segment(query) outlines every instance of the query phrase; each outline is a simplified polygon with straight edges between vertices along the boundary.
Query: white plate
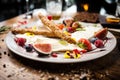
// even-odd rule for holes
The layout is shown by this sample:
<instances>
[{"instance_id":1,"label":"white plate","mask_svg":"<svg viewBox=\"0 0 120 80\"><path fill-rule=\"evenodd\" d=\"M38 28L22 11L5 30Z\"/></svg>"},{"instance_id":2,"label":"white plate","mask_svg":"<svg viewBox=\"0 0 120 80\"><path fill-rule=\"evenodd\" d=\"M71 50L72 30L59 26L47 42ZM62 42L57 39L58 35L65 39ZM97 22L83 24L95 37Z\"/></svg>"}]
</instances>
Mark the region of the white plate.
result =
<instances>
[{"instance_id":1,"label":"white plate","mask_svg":"<svg viewBox=\"0 0 120 80\"><path fill-rule=\"evenodd\" d=\"M29 53L24 50L26 49L22 49L24 48L18 46L14 40L14 36L15 37L10 31L8 34L9 35L7 35L5 40L7 45L9 49L18 55L19 55L26 58L33 60L45 62L54 63L71 63L82 62L96 59L101 57L109 53L115 48L116 44L116 38L114 37L112 33L108 32L108 33L107 37L111 39L110 40L109 39L105 45L105 48L101 48L104 49L106 50L104 51L99 51L100 49L96 49L96 51L94 50L90 52L86 53L81 56L81 58L77 59L65 59L63 56L63 54L58 54L58 57L57 58L51 57L38 57L38 54L36 53Z\"/></svg>"}]
</instances>

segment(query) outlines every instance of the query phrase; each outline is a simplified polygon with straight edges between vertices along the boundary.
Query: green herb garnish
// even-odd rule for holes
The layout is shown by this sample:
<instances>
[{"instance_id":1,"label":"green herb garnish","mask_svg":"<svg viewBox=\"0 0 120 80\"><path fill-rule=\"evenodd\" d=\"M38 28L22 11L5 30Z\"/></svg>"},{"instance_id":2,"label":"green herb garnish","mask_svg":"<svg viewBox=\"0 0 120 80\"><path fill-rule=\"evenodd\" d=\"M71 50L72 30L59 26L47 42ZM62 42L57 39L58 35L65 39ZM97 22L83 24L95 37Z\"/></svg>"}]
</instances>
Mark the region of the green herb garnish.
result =
<instances>
[{"instance_id":1,"label":"green herb garnish","mask_svg":"<svg viewBox=\"0 0 120 80\"><path fill-rule=\"evenodd\" d=\"M67 41L63 40L59 40L59 43L63 45L67 45L69 43Z\"/></svg>"},{"instance_id":2,"label":"green herb garnish","mask_svg":"<svg viewBox=\"0 0 120 80\"><path fill-rule=\"evenodd\" d=\"M10 29L10 27L6 26L1 26L0 29L0 33L1 33Z\"/></svg>"},{"instance_id":3,"label":"green herb garnish","mask_svg":"<svg viewBox=\"0 0 120 80\"><path fill-rule=\"evenodd\" d=\"M77 44L80 48L85 49L87 48L85 44L83 43L79 43Z\"/></svg>"},{"instance_id":4,"label":"green herb garnish","mask_svg":"<svg viewBox=\"0 0 120 80\"><path fill-rule=\"evenodd\" d=\"M94 24L94 27L97 27L97 24Z\"/></svg>"},{"instance_id":5,"label":"green herb garnish","mask_svg":"<svg viewBox=\"0 0 120 80\"><path fill-rule=\"evenodd\" d=\"M83 28L77 28L76 31L85 31L85 29Z\"/></svg>"}]
</instances>

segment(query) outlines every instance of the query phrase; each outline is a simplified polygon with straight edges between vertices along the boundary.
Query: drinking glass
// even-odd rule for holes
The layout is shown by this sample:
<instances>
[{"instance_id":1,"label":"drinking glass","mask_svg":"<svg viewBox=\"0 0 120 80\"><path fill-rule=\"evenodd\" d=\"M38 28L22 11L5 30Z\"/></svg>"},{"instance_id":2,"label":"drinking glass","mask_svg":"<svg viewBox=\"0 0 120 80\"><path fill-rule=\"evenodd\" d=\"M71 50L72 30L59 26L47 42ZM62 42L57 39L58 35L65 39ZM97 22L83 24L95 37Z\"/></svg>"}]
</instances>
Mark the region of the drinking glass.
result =
<instances>
[{"instance_id":1,"label":"drinking glass","mask_svg":"<svg viewBox=\"0 0 120 80\"><path fill-rule=\"evenodd\" d=\"M27 11L25 15L25 19L30 19L31 17L29 14L29 0L25 0L26 2L26 11Z\"/></svg>"},{"instance_id":2,"label":"drinking glass","mask_svg":"<svg viewBox=\"0 0 120 80\"><path fill-rule=\"evenodd\" d=\"M117 1L116 12L116 16L119 17L120 17L120 0Z\"/></svg>"},{"instance_id":3,"label":"drinking glass","mask_svg":"<svg viewBox=\"0 0 120 80\"><path fill-rule=\"evenodd\" d=\"M62 9L62 0L46 0L46 8L48 15L51 15L54 20L56 20L60 18L61 17Z\"/></svg>"}]
</instances>

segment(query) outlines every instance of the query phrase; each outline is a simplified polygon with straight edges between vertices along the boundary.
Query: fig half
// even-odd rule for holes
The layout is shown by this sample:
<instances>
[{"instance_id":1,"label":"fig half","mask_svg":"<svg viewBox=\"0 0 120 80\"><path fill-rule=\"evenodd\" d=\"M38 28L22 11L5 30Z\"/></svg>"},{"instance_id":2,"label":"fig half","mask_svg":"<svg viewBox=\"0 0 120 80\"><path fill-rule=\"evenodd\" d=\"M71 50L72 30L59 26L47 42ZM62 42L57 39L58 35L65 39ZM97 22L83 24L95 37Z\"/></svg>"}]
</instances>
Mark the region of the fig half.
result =
<instances>
[{"instance_id":1,"label":"fig half","mask_svg":"<svg viewBox=\"0 0 120 80\"><path fill-rule=\"evenodd\" d=\"M98 38L103 40L104 39L106 38L108 32L108 28L104 28L100 30L93 35Z\"/></svg>"},{"instance_id":2,"label":"fig half","mask_svg":"<svg viewBox=\"0 0 120 80\"><path fill-rule=\"evenodd\" d=\"M36 43L32 45L34 46L33 47L35 50L39 55L40 56L46 56L52 53L52 48L51 44L45 43Z\"/></svg>"}]
</instances>

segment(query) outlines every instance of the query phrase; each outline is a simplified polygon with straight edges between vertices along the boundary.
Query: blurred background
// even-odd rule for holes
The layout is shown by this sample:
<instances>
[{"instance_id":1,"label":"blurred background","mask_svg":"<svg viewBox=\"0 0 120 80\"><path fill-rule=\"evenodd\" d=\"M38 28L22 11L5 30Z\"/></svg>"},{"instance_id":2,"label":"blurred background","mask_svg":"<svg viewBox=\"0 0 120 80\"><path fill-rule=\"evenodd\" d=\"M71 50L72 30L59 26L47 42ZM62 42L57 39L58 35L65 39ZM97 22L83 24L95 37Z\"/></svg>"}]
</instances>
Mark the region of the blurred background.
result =
<instances>
[{"instance_id":1,"label":"blurred background","mask_svg":"<svg viewBox=\"0 0 120 80\"><path fill-rule=\"evenodd\" d=\"M77 11L83 11L94 12L103 14L105 13L115 15L116 7L117 3L115 3L119 0L63 0L63 10L67 9L68 8L73 5L77 5ZM27 8L26 4L26 0L0 0L0 21L6 20L24 13L27 12L26 8ZM45 4L46 0L29 0L29 10L31 11L35 9L41 8L45 8Z\"/></svg>"}]
</instances>

